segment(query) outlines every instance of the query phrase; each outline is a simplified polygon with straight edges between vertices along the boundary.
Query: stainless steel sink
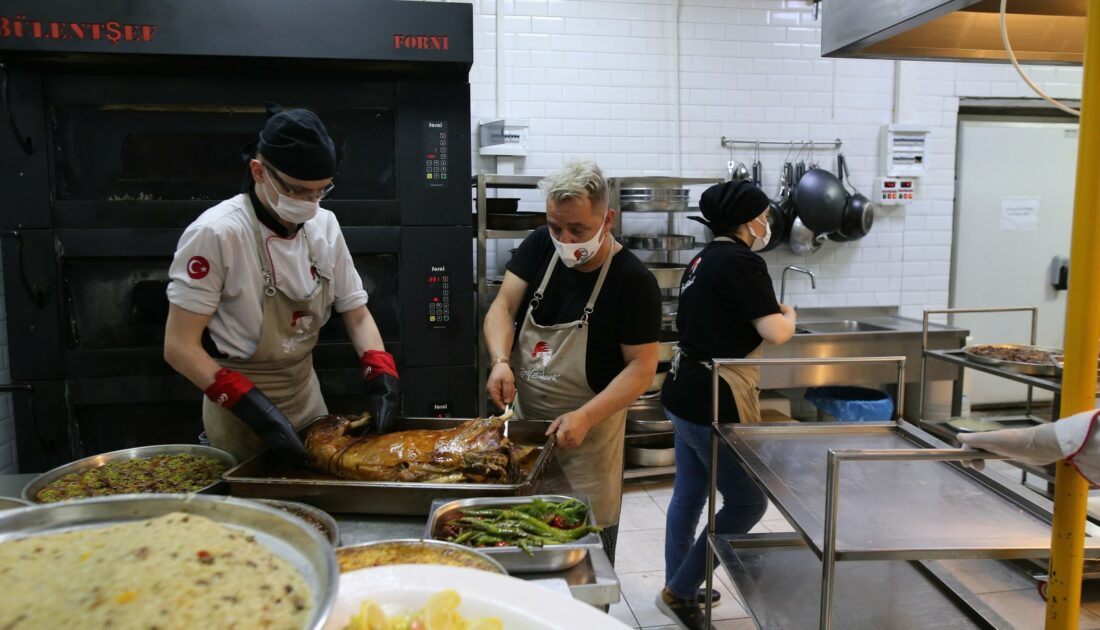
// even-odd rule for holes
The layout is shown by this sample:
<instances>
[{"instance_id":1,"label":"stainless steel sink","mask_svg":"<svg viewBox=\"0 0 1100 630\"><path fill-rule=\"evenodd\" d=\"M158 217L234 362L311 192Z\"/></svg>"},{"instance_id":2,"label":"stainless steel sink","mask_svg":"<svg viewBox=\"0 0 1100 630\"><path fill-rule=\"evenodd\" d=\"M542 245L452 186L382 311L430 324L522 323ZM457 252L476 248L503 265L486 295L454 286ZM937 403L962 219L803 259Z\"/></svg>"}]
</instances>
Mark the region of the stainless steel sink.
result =
<instances>
[{"instance_id":1,"label":"stainless steel sink","mask_svg":"<svg viewBox=\"0 0 1100 630\"><path fill-rule=\"evenodd\" d=\"M817 322L806 322L801 328L807 331L807 333L848 333L888 331L893 330L892 328L866 322L854 320L838 320L840 321ZM798 327L795 334L799 334Z\"/></svg>"}]
</instances>

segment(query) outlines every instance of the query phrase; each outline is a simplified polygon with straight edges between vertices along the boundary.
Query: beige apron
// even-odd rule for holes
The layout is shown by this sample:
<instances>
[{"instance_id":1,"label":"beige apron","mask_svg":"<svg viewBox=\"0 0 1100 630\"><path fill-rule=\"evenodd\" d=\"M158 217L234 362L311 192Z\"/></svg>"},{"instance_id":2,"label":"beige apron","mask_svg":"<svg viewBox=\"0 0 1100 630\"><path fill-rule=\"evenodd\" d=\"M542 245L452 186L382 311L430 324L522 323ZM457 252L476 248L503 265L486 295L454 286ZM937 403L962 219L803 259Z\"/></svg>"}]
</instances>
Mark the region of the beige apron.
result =
<instances>
[{"instance_id":1,"label":"beige apron","mask_svg":"<svg viewBox=\"0 0 1100 630\"><path fill-rule=\"evenodd\" d=\"M730 388L737 408L741 424L757 424L761 422L759 403L759 366L727 365L720 372L720 376ZM745 356L746 359L760 359L763 355L763 342ZM685 357L677 345L671 371L674 375L680 361ZM734 242L730 237L716 237L714 241ZM711 362L700 362L709 369L713 369Z\"/></svg>"},{"instance_id":2,"label":"beige apron","mask_svg":"<svg viewBox=\"0 0 1100 630\"><path fill-rule=\"evenodd\" d=\"M531 301L511 355L511 362L516 370L516 394L514 410L518 418L549 421L581 407L596 395L588 384L585 364L589 332L588 321L609 269L614 252L609 253L579 321L546 326L536 323L533 313L541 301L559 258L556 251ZM626 408L602 420L589 431L579 448L557 451L557 459L565 472L565 480L573 492L589 495L598 526L610 526L618 523L622 496L623 457ZM541 491L550 493L563 491L567 488L554 488L552 483L542 487Z\"/></svg>"},{"instance_id":3,"label":"beige apron","mask_svg":"<svg viewBox=\"0 0 1100 630\"><path fill-rule=\"evenodd\" d=\"M248 377L285 415L297 427L318 416L328 414L312 364L312 351L317 341L318 331L325 322L333 300L330 280L317 273L317 284L311 296L303 300L291 298L276 287L269 263L263 254L265 250L258 221L253 212L251 216L265 287L261 335L255 351L249 359L219 359L218 364L238 371ZM230 412L204 397L203 402L203 425L211 445L229 451L240 461L263 450L266 446L247 425ZM317 266L303 225L300 237L305 238L313 269Z\"/></svg>"}]
</instances>

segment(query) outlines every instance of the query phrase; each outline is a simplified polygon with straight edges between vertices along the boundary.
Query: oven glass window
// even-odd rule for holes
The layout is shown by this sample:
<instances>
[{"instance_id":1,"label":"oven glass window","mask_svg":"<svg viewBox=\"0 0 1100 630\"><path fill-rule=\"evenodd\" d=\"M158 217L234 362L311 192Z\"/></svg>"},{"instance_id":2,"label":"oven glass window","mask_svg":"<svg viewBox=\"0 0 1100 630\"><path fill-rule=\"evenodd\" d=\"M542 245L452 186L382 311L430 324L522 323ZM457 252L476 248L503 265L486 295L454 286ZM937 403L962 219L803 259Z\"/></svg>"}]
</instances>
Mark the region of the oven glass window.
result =
<instances>
[{"instance_id":1,"label":"oven glass window","mask_svg":"<svg viewBox=\"0 0 1100 630\"><path fill-rule=\"evenodd\" d=\"M267 116L261 108L224 106L55 104L51 109L55 153L54 166L55 194L58 201L120 201L221 200L239 192L248 173L241 152L262 127ZM394 118L392 110L367 107L315 108L336 143L340 165L330 200L392 200L396 195Z\"/></svg>"}]
</instances>

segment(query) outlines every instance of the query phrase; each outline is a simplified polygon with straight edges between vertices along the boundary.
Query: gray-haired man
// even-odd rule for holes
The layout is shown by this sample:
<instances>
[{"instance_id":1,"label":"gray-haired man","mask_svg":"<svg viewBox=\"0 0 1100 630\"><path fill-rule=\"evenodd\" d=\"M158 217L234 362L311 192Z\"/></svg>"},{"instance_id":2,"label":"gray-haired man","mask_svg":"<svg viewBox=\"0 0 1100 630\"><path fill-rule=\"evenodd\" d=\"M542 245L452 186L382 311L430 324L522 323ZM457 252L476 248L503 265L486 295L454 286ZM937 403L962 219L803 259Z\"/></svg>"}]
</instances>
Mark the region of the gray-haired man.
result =
<instances>
[{"instance_id":1,"label":"gray-haired man","mask_svg":"<svg viewBox=\"0 0 1100 630\"><path fill-rule=\"evenodd\" d=\"M613 561L622 493L623 447L626 407L647 389L656 372L662 296L651 272L611 235L615 210L608 207L606 180L596 163L578 160L539 182L547 198L547 227L536 230L524 240L509 263L501 290L489 309L483 327L492 367L486 389L498 407L514 400L517 418L552 421L546 434L557 432L558 457L573 491L590 496L598 525L605 528L604 545Z\"/></svg>"}]
</instances>

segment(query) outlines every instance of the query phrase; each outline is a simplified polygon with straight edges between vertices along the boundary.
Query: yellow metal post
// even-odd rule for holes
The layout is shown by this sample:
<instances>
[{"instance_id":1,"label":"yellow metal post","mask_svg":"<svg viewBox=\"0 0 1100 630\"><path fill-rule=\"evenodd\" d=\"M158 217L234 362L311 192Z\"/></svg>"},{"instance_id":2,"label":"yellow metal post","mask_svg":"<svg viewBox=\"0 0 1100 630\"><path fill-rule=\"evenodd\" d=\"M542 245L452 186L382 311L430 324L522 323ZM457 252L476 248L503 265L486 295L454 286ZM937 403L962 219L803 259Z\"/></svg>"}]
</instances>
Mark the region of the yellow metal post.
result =
<instances>
[{"instance_id":1,"label":"yellow metal post","mask_svg":"<svg viewBox=\"0 0 1100 630\"><path fill-rule=\"evenodd\" d=\"M1098 339L1100 335L1100 202L1100 0L1088 0L1083 84L1071 249L1072 270L1067 301L1065 362L1060 418L1093 408L1096 391ZM1088 485L1070 464L1063 461L1057 464L1046 623L1047 630L1077 630L1080 605L1084 534Z\"/></svg>"}]
</instances>

